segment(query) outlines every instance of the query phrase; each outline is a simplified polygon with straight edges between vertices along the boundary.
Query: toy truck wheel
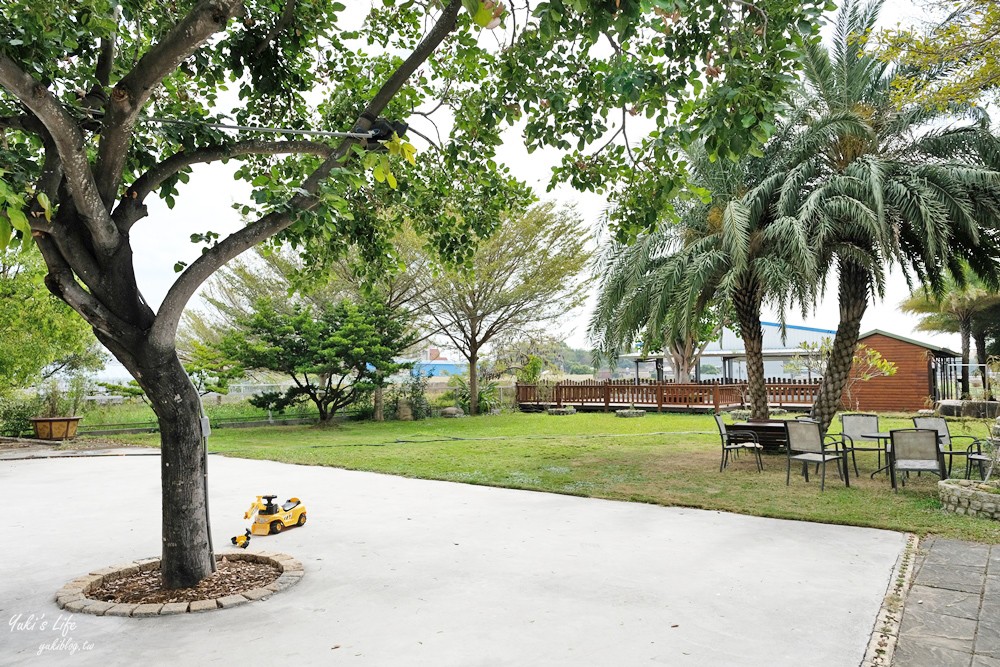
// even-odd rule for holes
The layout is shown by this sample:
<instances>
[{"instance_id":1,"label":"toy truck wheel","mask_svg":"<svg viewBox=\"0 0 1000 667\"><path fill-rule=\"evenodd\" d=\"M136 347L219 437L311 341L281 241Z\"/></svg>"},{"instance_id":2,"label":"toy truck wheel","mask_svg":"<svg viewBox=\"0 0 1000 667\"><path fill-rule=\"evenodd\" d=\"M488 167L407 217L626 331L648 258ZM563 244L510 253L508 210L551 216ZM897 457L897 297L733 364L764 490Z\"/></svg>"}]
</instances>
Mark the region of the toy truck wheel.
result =
<instances>
[{"instance_id":1,"label":"toy truck wheel","mask_svg":"<svg viewBox=\"0 0 1000 667\"><path fill-rule=\"evenodd\" d=\"M307 520L306 513L302 513L299 517L297 524L298 526L302 526L305 524Z\"/></svg>"},{"instance_id":2,"label":"toy truck wheel","mask_svg":"<svg viewBox=\"0 0 1000 667\"><path fill-rule=\"evenodd\" d=\"M281 532L284 528L284 524L280 521L273 521L270 526L272 533L276 534Z\"/></svg>"}]
</instances>

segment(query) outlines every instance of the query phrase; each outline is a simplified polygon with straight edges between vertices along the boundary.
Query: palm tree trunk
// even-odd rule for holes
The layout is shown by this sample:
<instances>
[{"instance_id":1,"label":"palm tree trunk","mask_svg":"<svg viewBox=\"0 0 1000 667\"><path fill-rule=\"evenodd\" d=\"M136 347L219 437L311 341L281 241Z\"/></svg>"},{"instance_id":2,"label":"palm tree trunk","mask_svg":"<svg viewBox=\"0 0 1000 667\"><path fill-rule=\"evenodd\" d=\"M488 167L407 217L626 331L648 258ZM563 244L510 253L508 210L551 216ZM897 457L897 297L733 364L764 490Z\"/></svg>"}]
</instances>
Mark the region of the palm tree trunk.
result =
<instances>
[{"instance_id":1,"label":"palm tree trunk","mask_svg":"<svg viewBox=\"0 0 1000 667\"><path fill-rule=\"evenodd\" d=\"M970 372L970 351L971 329L971 320L964 318L960 322L960 328L962 355L961 384L961 399L966 400L971 399Z\"/></svg>"},{"instance_id":2,"label":"palm tree trunk","mask_svg":"<svg viewBox=\"0 0 1000 667\"><path fill-rule=\"evenodd\" d=\"M986 353L986 333L981 331L976 331L973 335L973 339L975 345L978 370L981 376L984 390L984 400L993 400L993 393L989 383Z\"/></svg>"},{"instance_id":3,"label":"palm tree trunk","mask_svg":"<svg viewBox=\"0 0 1000 667\"><path fill-rule=\"evenodd\" d=\"M841 403L842 395L850 374L857 345L861 321L868 305L869 279L866 270L852 262L842 261L839 264L839 286L838 290L840 314L840 320L830 352L825 374L822 379L816 400L812 410L812 417L820 423L821 430L825 435Z\"/></svg>"},{"instance_id":4,"label":"palm tree trunk","mask_svg":"<svg viewBox=\"0 0 1000 667\"><path fill-rule=\"evenodd\" d=\"M734 296L734 304L745 348L747 368L748 389L750 401L751 419L767 419L769 415L767 396L764 378L763 355L762 356L763 335L760 319L760 299L752 289L738 291Z\"/></svg>"}]
</instances>

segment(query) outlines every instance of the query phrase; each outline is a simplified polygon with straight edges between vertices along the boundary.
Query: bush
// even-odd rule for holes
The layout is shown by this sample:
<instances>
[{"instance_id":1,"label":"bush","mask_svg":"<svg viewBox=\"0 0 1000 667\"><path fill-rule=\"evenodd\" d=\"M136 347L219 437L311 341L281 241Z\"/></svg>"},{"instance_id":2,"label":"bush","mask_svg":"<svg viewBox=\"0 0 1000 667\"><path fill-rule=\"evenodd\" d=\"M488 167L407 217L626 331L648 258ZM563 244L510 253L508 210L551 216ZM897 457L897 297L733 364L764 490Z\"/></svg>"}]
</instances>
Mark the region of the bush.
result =
<instances>
[{"instance_id":1,"label":"bush","mask_svg":"<svg viewBox=\"0 0 1000 667\"><path fill-rule=\"evenodd\" d=\"M32 430L30 418L38 416L42 409L42 402L39 398L21 399L10 397L0 397L0 435L12 437L17 437Z\"/></svg>"},{"instance_id":2,"label":"bush","mask_svg":"<svg viewBox=\"0 0 1000 667\"><path fill-rule=\"evenodd\" d=\"M494 410L498 410L503 408L500 398L500 390L498 384L494 381L481 381L478 390L478 405L480 414L486 414ZM469 406L471 396L467 376L456 376L450 378L448 384L452 387L454 400L467 414L471 414Z\"/></svg>"},{"instance_id":3,"label":"bush","mask_svg":"<svg viewBox=\"0 0 1000 667\"><path fill-rule=\"evenodd\" d=\"M429 378L416 374L411 374L405 382L392 386L387 390L385 404L386 417L390 419L397 419L400 403L405 401L410 405L413 419L418 420L427 418L431 416L431 405L427 398L426 393Z\"/></svg>"}]
</instances>

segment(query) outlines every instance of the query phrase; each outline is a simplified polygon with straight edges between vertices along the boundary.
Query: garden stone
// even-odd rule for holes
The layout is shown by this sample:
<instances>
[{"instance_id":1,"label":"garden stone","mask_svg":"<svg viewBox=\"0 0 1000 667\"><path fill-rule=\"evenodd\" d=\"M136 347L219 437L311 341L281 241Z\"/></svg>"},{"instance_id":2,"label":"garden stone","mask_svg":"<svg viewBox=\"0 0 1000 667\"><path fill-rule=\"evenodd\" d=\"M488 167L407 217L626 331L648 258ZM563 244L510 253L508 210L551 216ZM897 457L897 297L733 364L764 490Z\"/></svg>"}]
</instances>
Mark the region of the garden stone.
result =
<instances>
[{"instance_id":1,"label":"garden stone","mask_svg":"<svg viewBox=\"0 0 1000 667\"><path fill-rule=\"evenodd\" d=\"M441 410L441 416L447 418L455 418L464 416L464 412L461 408L457 407L448 407Z\"/></svg>"}]
</instances>

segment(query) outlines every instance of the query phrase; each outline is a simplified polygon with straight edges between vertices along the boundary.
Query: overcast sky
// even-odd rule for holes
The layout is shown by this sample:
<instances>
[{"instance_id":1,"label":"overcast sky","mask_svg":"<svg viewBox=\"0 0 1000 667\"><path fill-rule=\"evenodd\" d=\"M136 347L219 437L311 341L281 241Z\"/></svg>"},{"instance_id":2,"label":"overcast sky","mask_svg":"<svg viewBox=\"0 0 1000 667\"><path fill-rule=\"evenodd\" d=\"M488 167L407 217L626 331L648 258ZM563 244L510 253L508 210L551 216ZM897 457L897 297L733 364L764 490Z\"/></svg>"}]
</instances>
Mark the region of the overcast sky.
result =
<instances>
[{"instance_id":1,"label":"overcast sky","mask_svg":"<svg viewBox=\"0 0 1000 667\"><path fill-rule=\"evenodd\" d=\"M139 283L145 297L155 309L159 305L176 276L172 266L179 261L191 262L200 254L200 246L190 243L190 235L211 230L225 235L239 228L242 221L230 205L248 199L249 187L231 178L236 163L197 166L188 185L181 185L176 207L171 211L158 199L149 204L149 217L136 225L131 234ZM545 193L551 167L560 160L558 150L537 151L529 156L515 131L510 131L499 156L517 176L533 186L540 197L566 203L575 203L587 223L595 227L606 204L602 197L587 193L578 193L564 185L552 193ZM897 306L909 293L901 275L894 274L888 284L884 302L870 306L862 325L863 331L876 328L954 348L958 345L957 336L914 333L916 318L900 313ZM828 287L828 296L809 318L803 319L799 313L788 313L788 323L835 329L838 323L835 278ZM882 14L881 26L908 25L919 19L919 13L912 3L901 0L888 0ZM589 304L565 320L563 332L572 347L588 347L585 331L590 309ZM764 319L774 319L774 313L764 312ZM195 299L189 307L198 307Z\"/></svg>"}]
</instances>

